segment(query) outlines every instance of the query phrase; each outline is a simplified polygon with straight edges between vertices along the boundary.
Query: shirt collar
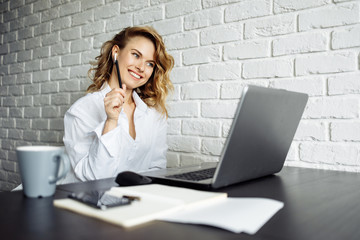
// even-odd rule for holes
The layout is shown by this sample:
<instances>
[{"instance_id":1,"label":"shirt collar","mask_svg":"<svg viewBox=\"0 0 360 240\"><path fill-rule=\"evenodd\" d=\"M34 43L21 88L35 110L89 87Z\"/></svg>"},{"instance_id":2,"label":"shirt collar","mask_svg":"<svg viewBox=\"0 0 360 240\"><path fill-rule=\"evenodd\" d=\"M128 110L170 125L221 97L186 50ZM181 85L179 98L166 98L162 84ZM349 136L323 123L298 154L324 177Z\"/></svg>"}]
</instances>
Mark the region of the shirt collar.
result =
<instances>
[{"instance_id":1,"label":"shirt collar","mask_svg":"<svg viewBox=\"0 0 360 240\"><path fill-rule=\"evenodd\" d=\"M135 90L134 92L133 90L132 95L132 96L136 105L137 109L142 111L145 112L147 111L148 107L146 104L140 97ZM105 98L106 94L111 91L111 89L108 83L105 82L102 87L100 91L104 98Z\"/></svg>"}]
</instances>

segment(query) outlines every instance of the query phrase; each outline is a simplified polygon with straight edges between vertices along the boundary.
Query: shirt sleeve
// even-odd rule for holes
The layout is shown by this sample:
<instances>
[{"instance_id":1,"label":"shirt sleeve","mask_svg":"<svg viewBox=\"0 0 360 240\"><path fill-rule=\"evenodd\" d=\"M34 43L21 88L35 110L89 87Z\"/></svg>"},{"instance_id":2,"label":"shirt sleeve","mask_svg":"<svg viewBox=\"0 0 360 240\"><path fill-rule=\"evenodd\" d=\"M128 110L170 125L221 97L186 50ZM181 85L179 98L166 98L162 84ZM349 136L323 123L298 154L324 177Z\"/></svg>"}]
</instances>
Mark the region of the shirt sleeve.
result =
<instances>
[{"instance_id":1,"label":"shirt sleeve","mask_svg":"<svg viewBox=\"0 0 360 240\"><path fill-rule=\"evenodd\" d=\"M166 168L166 162L167 164L166 155L168 147L167 142L167 120L165 116L162 116L160 120L159 121L159 127L154 143L153 141L152 154L151 161L149 170L161 169Z\"/></svg>"},{"instance_id":2,"label":"shirt sleeve","mask_svg":"<svg viewBox=\"0 0 360 240\"><path fill-rule=\"evenodd\" d=\"M127 159L126 151L120 159L115 155L116 149L121 146L131 144L131 142L125 144L124 141L129 141L119 126L106 134L102 135L101 136L105 121L98 123L95 127L90 124L92 120L85 121L78 117L71 114L72 113L66 112L64 119L64 128L65 134L63 138L67 153L68 153L75 176L82 181L92 180L115 176L119 164L122 164L121 159Z\"/></svg>"}]
</instances>

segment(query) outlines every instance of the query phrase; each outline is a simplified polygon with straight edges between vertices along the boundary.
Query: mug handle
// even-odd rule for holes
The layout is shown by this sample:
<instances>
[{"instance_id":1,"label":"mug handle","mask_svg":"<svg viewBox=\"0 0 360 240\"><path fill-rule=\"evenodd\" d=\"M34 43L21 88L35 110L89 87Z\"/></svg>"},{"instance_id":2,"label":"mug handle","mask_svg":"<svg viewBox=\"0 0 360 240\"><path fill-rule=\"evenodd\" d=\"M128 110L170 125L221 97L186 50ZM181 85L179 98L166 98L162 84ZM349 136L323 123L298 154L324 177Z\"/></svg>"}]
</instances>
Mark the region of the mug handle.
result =
<instances>
[{"instance_id":1,"label":"mug handle","mask_svg":"<svg viewBox=\"0 0 360 240\"><path fill-rule=\"evenodd\" d=\"M58 173L58 176L54 178L53 176L50 180L49 178L49 183L52 184L56 183L56 182L65 177L65 176L68 172L70 168L70 161L67 155L68 154L62 153L58 155L55 157L60 157L60 162L62 159L63 164L63 168L61 173Z\"/></svg>"}]
</instances>

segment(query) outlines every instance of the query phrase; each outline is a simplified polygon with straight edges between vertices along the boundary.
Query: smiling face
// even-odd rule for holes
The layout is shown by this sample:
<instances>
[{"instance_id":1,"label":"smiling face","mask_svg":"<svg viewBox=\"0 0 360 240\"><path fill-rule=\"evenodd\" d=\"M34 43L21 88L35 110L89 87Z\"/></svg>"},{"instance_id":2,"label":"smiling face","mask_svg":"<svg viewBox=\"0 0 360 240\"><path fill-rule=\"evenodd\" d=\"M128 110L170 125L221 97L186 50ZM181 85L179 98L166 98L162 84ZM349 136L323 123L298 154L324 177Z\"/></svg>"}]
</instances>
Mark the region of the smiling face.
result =
<instances>
[{"instance_id":1,"label":"smiling face","mask_svg":"<svg viewBox=\"0 0 360 240\"><path fill-rule=\"evenodd\" d=\"M152 74L155 66L155 47L151 40L141 36L138 36L131 38L124 48L120 50L117 57L122 83L126 84L127 90L132 90L143 85L148 81Z\"/></svg>"}]
</instances>

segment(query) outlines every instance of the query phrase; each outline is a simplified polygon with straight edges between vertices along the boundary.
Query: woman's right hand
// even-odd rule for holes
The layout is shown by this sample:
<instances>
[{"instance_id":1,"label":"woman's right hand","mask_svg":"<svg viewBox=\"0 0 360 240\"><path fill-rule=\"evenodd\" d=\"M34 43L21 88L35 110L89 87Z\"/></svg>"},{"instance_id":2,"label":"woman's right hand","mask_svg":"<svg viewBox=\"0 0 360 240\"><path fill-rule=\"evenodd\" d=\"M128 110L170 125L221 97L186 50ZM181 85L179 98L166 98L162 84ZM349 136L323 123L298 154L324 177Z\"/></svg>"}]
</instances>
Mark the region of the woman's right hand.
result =
<instances>
[{"instance_id":1,"label":"woman's right hand","mask_svg":"<svg viewBox=\"0 0 360 240\"><path fill-rule=\"evenodd\" d=\"M112 89L109 93L107 93L104 99L104 101L105 111L107 116L106 125L104 129L103 134L109 131L117 126L118 119L125 100L126 85L124 84L123 83L123 88L116 88Z\"/></svg>"}]
</instances>

